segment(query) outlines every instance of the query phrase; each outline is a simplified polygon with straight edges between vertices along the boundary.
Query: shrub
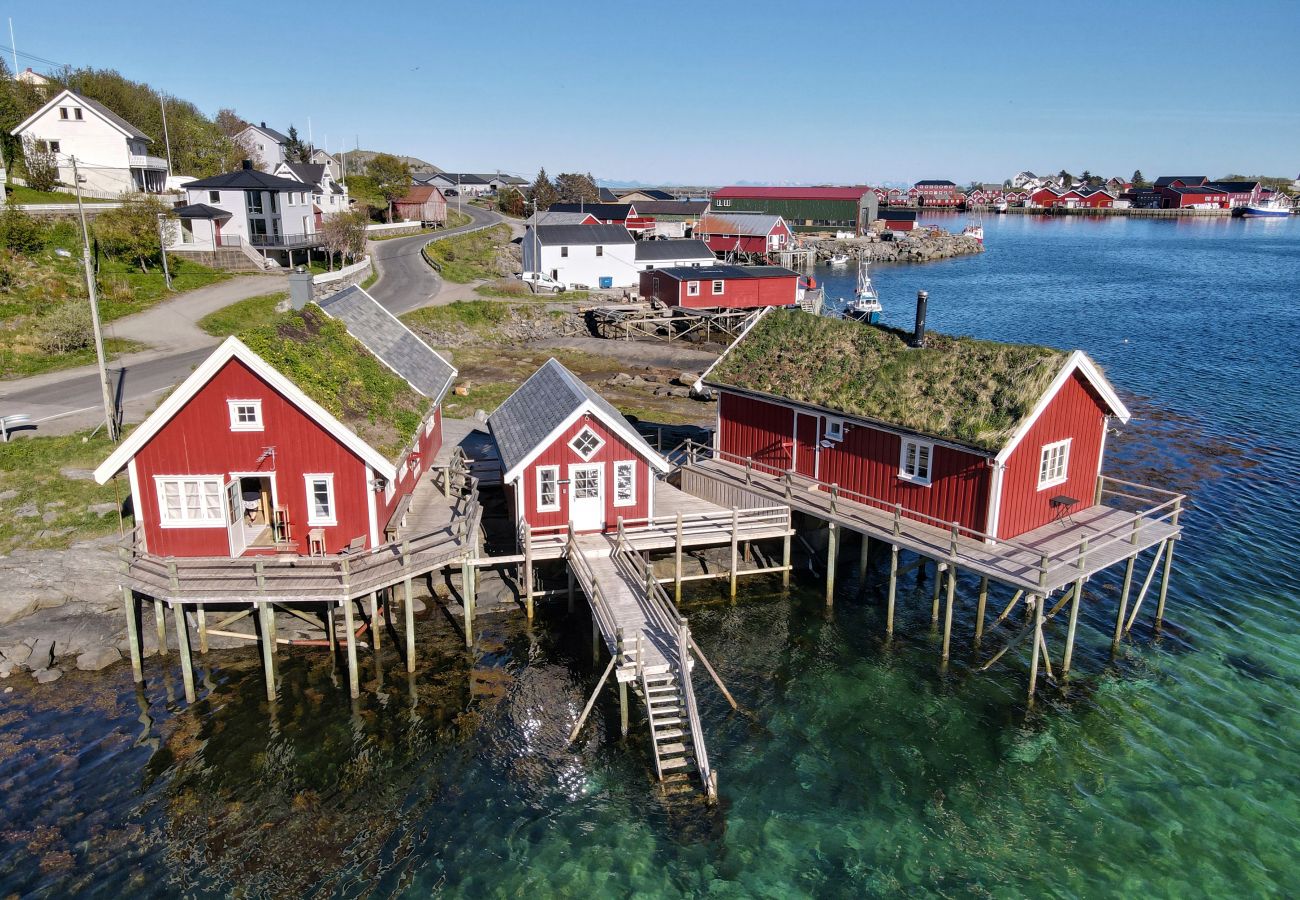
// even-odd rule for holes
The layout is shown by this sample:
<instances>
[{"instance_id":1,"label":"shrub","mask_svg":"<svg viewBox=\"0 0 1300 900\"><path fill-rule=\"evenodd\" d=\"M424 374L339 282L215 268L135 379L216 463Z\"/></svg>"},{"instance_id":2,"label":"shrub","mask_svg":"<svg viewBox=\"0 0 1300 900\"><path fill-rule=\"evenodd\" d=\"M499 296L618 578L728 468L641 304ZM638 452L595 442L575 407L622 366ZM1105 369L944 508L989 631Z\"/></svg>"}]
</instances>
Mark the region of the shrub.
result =
<instances>
[{"instance_id":1,"label":"shrub","mask_svg":"<svg viewBox=\"0 0 1300 900\"><path fill-rule=\"evenodd\" d=\"M36 191L50 192L59 185L59 173L56 156L49 148L48 143L27 135L23 141L23 167L26 173L26 185Z\"/></svg>"},{"instance_id":2,"label":"shrub","mask_svg":"<svg viewBox=\"0 0 1300 900\"><path fill-rule=\"evenodd\" d=\"M93 332L88 306L84 301L70 300L58 304L52 311L41 317L36 326L35 341L41 351L48 354L63 354L90 347L93 341Z\"/></svg>"},{"instance_id":3,"label":"shrub","mask_svg":"<svg viewBox=\"0 0 1300 900\"><path fill-rule=\"evenodd\" d=\"M19 253L33 255L41 251L45 244L45 228L32 217L28 215L16 206L6 205L0 216L0 245Z\"/></svg>"}]
</instances>

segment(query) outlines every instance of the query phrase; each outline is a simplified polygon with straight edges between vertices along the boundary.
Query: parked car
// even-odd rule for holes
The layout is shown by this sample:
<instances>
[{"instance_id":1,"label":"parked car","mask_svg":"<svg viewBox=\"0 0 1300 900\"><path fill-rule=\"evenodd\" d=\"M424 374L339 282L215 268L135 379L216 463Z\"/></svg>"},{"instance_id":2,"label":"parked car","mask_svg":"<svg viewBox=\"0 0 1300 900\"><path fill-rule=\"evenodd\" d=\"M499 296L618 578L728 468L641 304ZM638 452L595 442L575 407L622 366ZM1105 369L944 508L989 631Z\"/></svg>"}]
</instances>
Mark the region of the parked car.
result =
<instances>
[{"instance_id":1,"label":"parked car","mask_svg":"<svg viewBox=\"0 0 1300 900\"><path fill-rule=\"evenodd\" d=\"M549 291L558 294L568 290L568 285L552 278L544 273L534 272L525 272L518 275L519 279L531 287L534 293Z\"/></svg>"}]
</instances>

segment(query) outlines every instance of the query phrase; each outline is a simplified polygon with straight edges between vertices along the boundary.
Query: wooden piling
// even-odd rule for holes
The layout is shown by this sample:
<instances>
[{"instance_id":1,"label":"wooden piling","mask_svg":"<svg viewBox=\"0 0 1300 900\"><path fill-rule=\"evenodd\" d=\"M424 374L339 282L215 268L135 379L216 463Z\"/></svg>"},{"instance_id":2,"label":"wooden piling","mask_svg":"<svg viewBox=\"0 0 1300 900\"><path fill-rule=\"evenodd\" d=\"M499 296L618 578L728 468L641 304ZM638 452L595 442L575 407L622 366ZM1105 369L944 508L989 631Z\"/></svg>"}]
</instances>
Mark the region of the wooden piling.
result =
<instances>
[{"instance_id":1,"label":"wooden piling","mask_svg":"<svg viewBox=\"0 0 1300 900\"><path fill-rule=\"evenodd\" d=\"M195 702L196 696L195 692L194 675L191 658L188 627L186 616L183 606L178 603L172 606L174 624L178 642L178 648L181 661L183 683L186 701L191 704Z\"/></svg>"},{"instance_id":2,"label":"wooden piling","mask_svg":"<svg viewBox=\"0 0 1300 900\"><path fill-rule=\"evenodd\" d=\"M379 610L379 596L378 592L371 592L369 596L370 618L372 637L372 648L377 656L381 649L381 633L382 629L380 621Z\"/></svg>"},{"instance_id":3,"label":"wooden piling","mask_svg":"<svg viewBox=\"0 0 1300 900\"><path fill-rule=\"evenodd\" d=\"M783 538L782 553L782 583L783 589L788 589L791 581L792 537L788 532Z\"/></svg>"},{"instance_id":4,"label":"wooden piling","mask_svg":"<svg viewBox=\"0 0 1300 900\"><path fill-rule=\"evenodd\" d=\"M132 590L128 587L121 588L126 613L128 642L130 646L130 656L134 680L137 684L143 682L143 675L138 616L138 603Z\"/></svg>"},{"instance_id":5,"label":"wooden piling","mask_svg":"<svg viewBox=\"0 0 1300 900\"><path fill-rule=\"evenodd\" d=\"M568 583L567 594L568 613L573 614L575 607L575 577L572 566L566 566L568 575L567 579Z\"/></svg>"},{"instance_id":6,"label":"wooden piling","mask_svg":"<svg viewBox=\"0 0 1300 900\"><path fill-rule=\"evenodd\" d=\"M1136 550L1139 534L1139 521L1135 519L1133 525L1130 541L1133 548L1127 560L1120 600L1112 642L1112 652L1118 649L1124 630L1124 623L1133 580L1137 554Z\"/></svg>"},{"instance_id":7,"label":"wooden piling","mask_svg":"<svg viewBox=\"0 0 1300 900\"><path fill-rule=\"evenodd\" d=\"M676 515L675 528L674 569L674 603L680 605L682 598L682 580L683 550L684 540L683 513L679 510Z\"/></svg>"},{"instance_id":8,"label":"wooden piling","mask_svg":"<svg viewBox=\"0 0 1300 900\"><path fill-rule=\"evenodd\" d=\"M524 560L523 587L527 620L531 623L534 617L534 606L533 557L531 527L524 525Z\"/></svg>"},{"instance_id":9,"label":"wooden piling","mask_svg":"<svg viewBox=\"0 0 1300 900\"><path fill-rule=\"evenodd\" d=\"M1043 613L1044 598L1032 594L1027 596L1027 602L1032 603L1034 619L1033 628L1035 633L1032 638L1031 663L1031 670L1029 676L1027 704L1031 709L1033 707L1038 673Z\"/></svg>"},{"instance_id":10,"label":"wooden piling","mask_svg":"<svg viewBox=\"0 0 1300 900\"><path fill-rule=\"evenodd\" d=\"M950 563L947 570L946 604L945 608L942 653L942 661L947 662L950 655L950 644L952 628L954 602L957 570L956 566Z\"/></svg>"},{"instance_id":11,"label":"wooden piling","mask_svg":"<svg viewBox=\"0 0 1300 900\"><path fill-rule=\"evenodd\" d=\"M409 674L415 672L415 651L414 604L412 578L407 577L403 583L404 626L406 650L406 668ZM467 614L467 622L469 618Z\"/></svg>"},{"instance_id":12,"label":"wooden piling","mask_svg":"<svg viewBox=\"0 0 1300 900\"><path fill-rule=\"evenodd\" d=\"M269 624L271 638L270 645L270 651L273 656L278 654L278 641L275 639L277 634L277 628L274 605L273 603L268 602L263 605L266 613L266 619Z\"/></svg>"},{"instance_id":13,"label":"wooden piling","mask_svg":"<svg viewBox=\"0 0 1300 900\"><path fill-rule=\"evenodd\" d=\"M1166 541L1167 546L1159 590L1155 621L1155 629L1159 631L1163 622L1167 593L1170 577L1175 544L1174 539L1170 538Z\"/></svg>"},{"instance_id":14,"label":"wooden piling","mask_svg":"<svg viewBox=\"0 0 1300 900\"><path fill-rule=\"evenodd\" d=\"M268 702L274 703L276 696L276 688L274 671L273 650L276 640L276 634L274 624L268 613L271 604L267 602L258 604L258 614L261 627L261 647L267 698Z\"/></svg>"},{"instance_id":15,"label":"wooden piling","mask_svg":"<svg viewBox=\"0 0 1300 900\"><path fill-rule=\"evenodd\" d=\"M337 639L334 614L335 610L335 603L332 601L326 604L325 613L325 626L327 639L332 658L337 652Z\"/></svg>"},{"instance_id":16,"label":"wooden piling","mask_svg":"<svg viewBox=\"0 0 1300 900\"><path fill-rule=\"evenodd\" d=\"M165 617L165 613L162 601L156 598L152 598L155 620L159 656L164 656L168 655Z\"/></svg>"},{"instance_id":17,"label":"wooden piling","mask_svg":"<svg viewBox=\"0 0 1300 900\"><path fill-rule=\"evenodd\" d=\"M473 646L473 628L477 573L469 560L463 560L461 567L461 588L465 636L467 648Z\"/></svg>"},{"instance_id":18,"label":"wooden piling","mask_svg":"<svg viewBox=\"0 0 1300 900\"><path fill-rule=\"evenodd\" d=\"M1062 664L1062 678L1067 677L1070 671L1076 632L1077 622L1084 581L1082 577L1075 581L1071 603L1066 640Z\"/></svg>"},{"instance_id":19,"label":"wooden piling","mask_svg":"<svg viewBox=\"0 0 1300 900\"><path fill-rule=\"evenodd\" d=\"M621 736L626 738L629 731L629 710L627 682L619 681L620 716Z\"/></svg>"},{"instance_id":20,"label":"wooden piling","mask_svg":"<svg viewBox=\"0 0 1300 900\"><path fill-rule=\"evenodd\" d=\"M890 574L887 599L886 632L887 636L892 636L894 628L894 619L897 584L899 548L897 544L891 544Z\"/></svg>"},{"instance_id":21,"label":"wooden piling","mask_svg":"<svg viewBox=\"0 0 1300 900\"><path fill-rule=\"evenodd\" d=\"M731 601L736 601L737 591L738 547L738 508L733 506L732 511L730 550L729 593Z\"/></svg>"},{"instance_id":22,"label":"wooden piling","mask_svg":"<svg viewBox=\"0 0 1300 900\"><path fill-rule=\"evenodd\" d=\"M988 590L989 580L987 576L983 576L980 581L975 630L974 645L979 646L982 641L988 595Z\"/></svg>"},{"instance_id":23,"label":"wooden piling","mask_svg":"<svg viewBox=\"0 0 1300 900\"><path fill-rule=\"evenodd\" d=\"M939 561L935 560L934 574L932 588L932 612L931 621L932 627L938 624L940 608L941 578L941 573L945 570L945 565Z\"/></svg>"},{"instance_id":24,"label":"wooden piling","mask_svg":"<svg viewBox=\"0 0 1300 900\"><path fill-rule=\"evenodd\" d=\"M351 599L345 599L343 603L344 612L349 683L350 696L355 699L359 697L359 680L354 616L353 611L353 604Z\"/></svg>"},{"instance_id":25,"label":"wooden piling","mask_svg":"<svg viewBox=\"0 0 1300 900\"><path fill-rule=\"evenodd\" d=\"M828 607L833 605L833 599L835 584L835 575L837 555L838 529L834 522L828 522L828 531L827 564L825 591L825 600Z\"/></svg>"},{"instance_id":26,"label":"wooden piling","mask_svg":"<svg viewBox=\"0 0 1300 900\"><path fill-rule=\"evenodd\" d=\"M861 543L858 561L857 574L858 595L861 596L865 593L865 587L866 577L869 566L870 538L864 532L861 536Z\"/></svg>"}]
</instances>

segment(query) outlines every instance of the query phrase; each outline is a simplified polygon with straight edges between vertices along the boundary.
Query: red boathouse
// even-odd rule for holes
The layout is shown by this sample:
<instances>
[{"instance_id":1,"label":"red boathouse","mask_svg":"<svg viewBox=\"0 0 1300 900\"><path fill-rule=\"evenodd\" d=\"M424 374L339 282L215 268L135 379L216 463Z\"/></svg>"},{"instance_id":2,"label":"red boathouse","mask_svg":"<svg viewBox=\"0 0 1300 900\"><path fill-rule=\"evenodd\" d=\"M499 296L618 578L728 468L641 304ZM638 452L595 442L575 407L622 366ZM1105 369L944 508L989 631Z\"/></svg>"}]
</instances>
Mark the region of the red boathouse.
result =
<instances>
[{"instance_id":1,"label":"red boathouse","mask_svg":"<svg viewBox=\"0 0 1300 900\"><path fill-rule=\"evenodd\" d=\"M1097 366L1083 353L922 333L923 347L914 347L916 335L854 321L815 316L796 310L767 310L702 377L720 393L715 449L731 461L752 460L755 470L775 474L791 472L833 485L854 499L947 525L953 523L991 538L1010 539L1094 504L1109 419L1127 422L1130 414Z\"/></svg>"},{"instance_id":2,"label":"red boathouse","mask_svg":"<svg viewBox=\"0 0 1300 900\"><path fill-rule=\"evenodd\" d=\"M689 308L753 308L771 306L791 306L797 303L799 274L788 268L777 266L745 266L716 265L704 267L690 266L671 267L640 273L640 294L644 297L652 297L667 305Z\"/></svg>"},{"instance_id":3,"label":"red boathouse","mask_svg":"<svg viewBox=\"0 0 1300 900\"><path fill-rule=\"evenodd\" d=\"M791 229L781 216L758 213L710 213L702 215L694 231L695 237L703 239L714 253L732 253L765 254L787 247L791 242Z\"/></svg>"},{"instance_id":4,"label":"red boathouse","mask_svg":"<svg viewBox=\"0 0 1300 900\"><path fill-rule=\"evenodd\" d=\"M142 531L142 549L156 556L233 557L261 554L327 554L379 546L392 513L430 465L442 442L440 404L456 373L454 368L357 286L305 307L283 321L224 341L94 472L101 484L125 469L129 477L136 522Z\"/></svg>"}]
</instances>

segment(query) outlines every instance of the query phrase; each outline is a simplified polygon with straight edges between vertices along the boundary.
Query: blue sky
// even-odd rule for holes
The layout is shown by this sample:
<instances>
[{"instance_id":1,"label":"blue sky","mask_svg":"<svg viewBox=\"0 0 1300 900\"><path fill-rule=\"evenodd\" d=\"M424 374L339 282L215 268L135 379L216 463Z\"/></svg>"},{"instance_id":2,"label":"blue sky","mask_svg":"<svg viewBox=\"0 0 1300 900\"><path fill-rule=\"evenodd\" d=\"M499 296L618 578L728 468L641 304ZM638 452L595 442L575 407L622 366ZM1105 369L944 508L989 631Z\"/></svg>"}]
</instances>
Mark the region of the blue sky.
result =
<instances>
[{"instance_id":1,"label":"blue sky","mask_svg":"<svg viewBox=\"0 0 1300 900\"><path fill-rule=\"evenodd\" d=\"M1022 169L1120 174L1297 174L1300 140L1300 1L1239 0L1235 2L951 2L944 0L801 3L646 0L642 2L342 3L321 0L280 13L280 4L89 2L11 4L18 51L57 61L114 69L196 103L209 114L228 105L250 120L306 132L309 116L317 145L353 145L415 155L451 171L592 171L598 178L656 183L909 182L917 179L1000 180ZM47 67L20 54L19 66Z\"/></svg>"}]
</instances>

